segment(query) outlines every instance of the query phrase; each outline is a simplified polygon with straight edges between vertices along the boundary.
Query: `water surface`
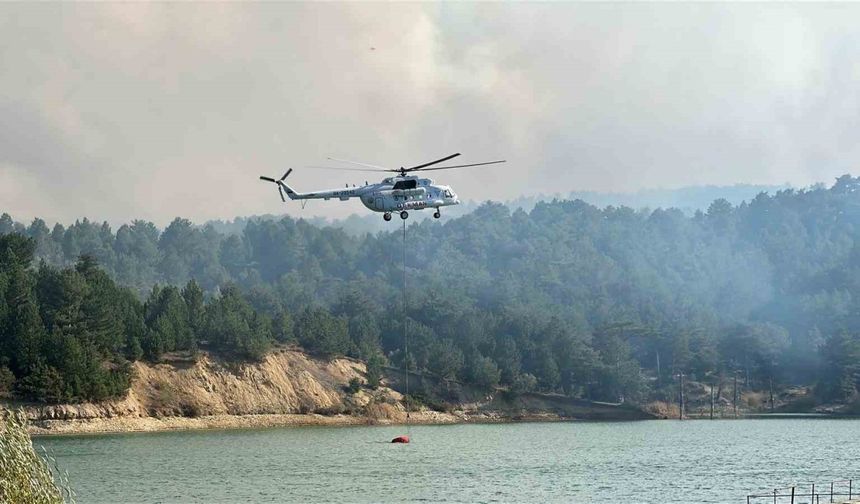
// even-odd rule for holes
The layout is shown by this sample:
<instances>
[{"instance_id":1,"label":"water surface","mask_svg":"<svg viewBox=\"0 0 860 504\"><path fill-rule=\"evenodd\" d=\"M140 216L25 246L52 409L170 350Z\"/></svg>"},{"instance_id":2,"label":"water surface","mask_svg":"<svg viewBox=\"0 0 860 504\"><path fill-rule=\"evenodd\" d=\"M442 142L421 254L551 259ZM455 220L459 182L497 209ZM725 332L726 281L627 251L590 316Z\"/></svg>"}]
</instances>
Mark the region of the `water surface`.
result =
<instances>
[{"instance_id":1,"label":"water surface","mask_svg":"<svg viewBox=\"0 0 860 504\"><path fill-rule=\"evenodd\" d=\"M35 441L53 451L61 468L68 471L79 503L394 502L742 503L748 493L795 482L828 481L857 475L859 420L801 419L674 421L501 424L410 427L411 445L393 445L385 442L406 431L403 427L299 427L259 430L207 431L39 438Z\"/></svg>"}]
</instances>

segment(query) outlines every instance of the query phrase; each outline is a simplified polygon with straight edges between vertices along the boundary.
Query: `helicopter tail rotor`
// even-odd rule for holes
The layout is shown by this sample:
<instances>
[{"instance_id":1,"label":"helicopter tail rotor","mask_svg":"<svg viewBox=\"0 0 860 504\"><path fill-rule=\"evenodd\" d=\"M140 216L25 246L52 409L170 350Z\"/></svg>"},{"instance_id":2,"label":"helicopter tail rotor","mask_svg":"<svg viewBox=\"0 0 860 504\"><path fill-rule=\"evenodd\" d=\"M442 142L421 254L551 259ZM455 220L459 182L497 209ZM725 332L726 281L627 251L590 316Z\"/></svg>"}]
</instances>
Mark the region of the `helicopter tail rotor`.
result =
<instances>
[{"instance_id":1,"label":"helicopter tail rotor","mask_svg":"<svg viewBox=\"0 0 860 504\"><path fill-rule=\"evenodd\" d=\"M275 179L270 177L262 176L259 177L261 180L277 184L278 188L279 194L283 202L287 202L284 196L284 188L286 188L288 194L293 192L283 181L288 177L293 170L292 168L289 168L285 174L279 179Z\"/></svg>"}]
</instances>

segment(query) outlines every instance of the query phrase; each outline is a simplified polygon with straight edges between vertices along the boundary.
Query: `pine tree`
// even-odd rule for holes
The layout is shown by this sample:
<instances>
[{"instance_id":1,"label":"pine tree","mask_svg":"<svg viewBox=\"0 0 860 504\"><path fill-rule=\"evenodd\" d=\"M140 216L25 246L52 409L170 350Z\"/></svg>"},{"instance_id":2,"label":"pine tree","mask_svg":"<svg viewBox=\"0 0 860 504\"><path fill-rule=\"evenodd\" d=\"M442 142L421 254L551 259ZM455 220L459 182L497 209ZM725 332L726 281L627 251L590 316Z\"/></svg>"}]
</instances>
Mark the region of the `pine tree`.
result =
<instances>
[{"instance_id":1,"label":"pine tree","mask_svg":"<svg viewBox=\"0 0 860 504\"><path fill-rule=\"evenodd\" d=\"M203 291L194 279L190 279L182 290L182 297L185 301L185 306L188 313L188 324L194 336L195 341L200 338L200 334L203 330L204 315L203 300Z\"/></svg>"},{"instance_id":2,"label":"pine tree","mask_svg":"<svg viewBox=\"0 0 860 504\"><path fill-rule=\"evenodd\" d=\"M12 267L6 272L7 280L4 302L6 306L5 320L0 321L0 334L6 335L2 343L4 354L10 358L10 367L16 376L23 376L41 362L41 348L44 337L44 328L33 292L32 279L29 273L18 263L13 263Z\"/></svg>"},{"instance_id":3,"label":"pine tree","mask_svg":"<svg viewBox=\"0 0 860 504\"><path fill-rule=\"evenodd\" d=\"M256 313L235 285L229 284L221 287L221 296L211 301L206 308L206 319L204 333L207 340L218 349L228 352L233 352L240 356L255 359L261 358L269 348L273 339L272 322L266 315Z\"/></svg>"},{"instance_id":4,"label":"pine tree","mask_svg":"<svg viewBox=\"0 0 860 504\"><path fill-rule=\"evenodd\" d=\"M375 390L379 386L383 377L384 367L386 364L386 360L384 356L381 352L378 351L373 353L368 357L366 367L366 378L368 387Z\"/></svg>"},{"instance_id":5,"label":"pine tree","mask_svg":"<svg viewBox=\"0 0 860 504\"><path fill-rule=\"evenodd\" d=\"M273 335L276 341L283 343L292 343L296 341L294 329L294 323L292 317L289 312L284 309L278 313L273 322Z\"/></svg>"},{"instance_id":6,"label":"pine tree","mask_svg":"<svg viewBox=\"0 0 860 504\"><path fill-rule=\"evenodd\" d=\"M309 307L303 311L297 319L295 329L299 343L306 349L312 352L317 352L327 355L343 355L351 348L346 320L332 315L326 309Z\"/></svg>"}]
</instances>

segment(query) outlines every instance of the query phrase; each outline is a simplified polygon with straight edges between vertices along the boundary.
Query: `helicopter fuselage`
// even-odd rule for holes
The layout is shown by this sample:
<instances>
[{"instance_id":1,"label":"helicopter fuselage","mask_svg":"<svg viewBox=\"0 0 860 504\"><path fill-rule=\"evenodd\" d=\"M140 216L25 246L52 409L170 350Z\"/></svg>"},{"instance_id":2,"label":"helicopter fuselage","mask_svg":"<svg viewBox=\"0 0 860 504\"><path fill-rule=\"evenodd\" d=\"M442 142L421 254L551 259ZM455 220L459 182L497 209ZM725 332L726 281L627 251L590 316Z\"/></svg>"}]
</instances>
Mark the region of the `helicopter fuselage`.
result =
<instances>
[{"instance_id":1,"label":"helicopter fuselage","mask_svg":"<svg viewBox=\"0 0 860 504\"><path fill-rule=\"evenodd\" d=\"M450 187L433 183L432 179L406 175L386 178L380 183L303 193L298 193L284 183L288 198L295 200L320 199L327 200L333 199L346 200L353 198L359 198L363 205L372 211L385 213L400 212L433 208L437 210L441 207L460 204L459 199Z\"/></svg>"},{"instance_id":2,"label":"helicopter fuselage","mask_svg":"<svg viewBox=\"0 0 860 504\"><path fill-rule=\"evenodd\" d=\"M419 210L427 208L436 208L459 204L459 199L449 186L437 185L431 179L406 176L408 177L392 177L384 180L379 184L375 184L374 190L361 194L360 198L365 207L376 212L396 212L406 210Z\"/></svg>"}]
</instances>

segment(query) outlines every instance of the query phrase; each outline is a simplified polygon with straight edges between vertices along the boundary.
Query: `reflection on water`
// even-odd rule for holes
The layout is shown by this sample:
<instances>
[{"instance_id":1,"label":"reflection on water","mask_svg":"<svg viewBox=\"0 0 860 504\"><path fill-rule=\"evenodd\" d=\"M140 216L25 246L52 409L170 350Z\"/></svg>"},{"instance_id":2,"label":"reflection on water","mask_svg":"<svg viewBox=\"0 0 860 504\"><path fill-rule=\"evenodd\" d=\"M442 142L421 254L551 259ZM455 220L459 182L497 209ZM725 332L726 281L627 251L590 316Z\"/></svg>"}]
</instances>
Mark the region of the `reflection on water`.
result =
<instances>
[{"instance_id":1,"label":"reflection on water","mask_svg":"<svg viewBox=\"0 0 860 504\"><path fill-rule=\"evenodd\" d=\"M412 444L394 446L386 441L404 432L404 427L313 427L242 431L216 431L45 438L35 440L54 452L60 466L68 471L80 503L153 502L359 502L400 501L459 502L742 503L748 493L802 481L827 481L855 476L857 461L855 446L860 420L774 419L767 420L657 421L622 423L549 423L436 426L411 427Z\"/></svg>"}]
</instances>

